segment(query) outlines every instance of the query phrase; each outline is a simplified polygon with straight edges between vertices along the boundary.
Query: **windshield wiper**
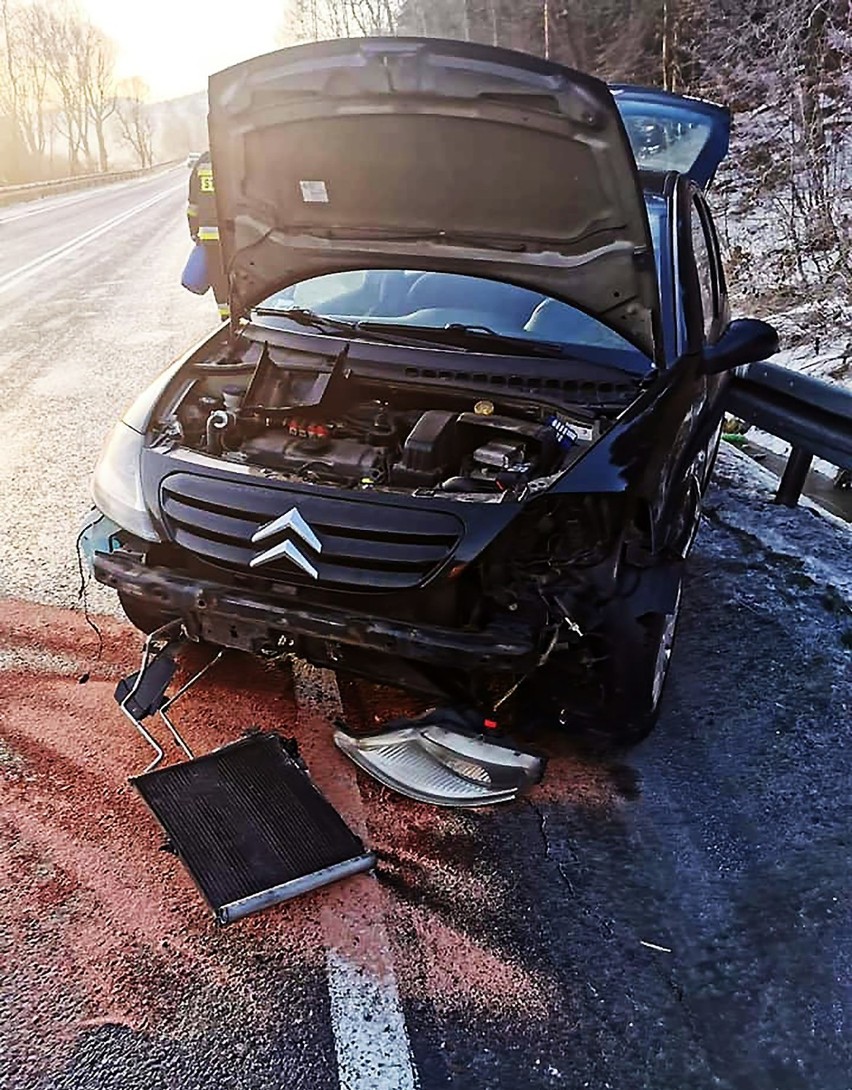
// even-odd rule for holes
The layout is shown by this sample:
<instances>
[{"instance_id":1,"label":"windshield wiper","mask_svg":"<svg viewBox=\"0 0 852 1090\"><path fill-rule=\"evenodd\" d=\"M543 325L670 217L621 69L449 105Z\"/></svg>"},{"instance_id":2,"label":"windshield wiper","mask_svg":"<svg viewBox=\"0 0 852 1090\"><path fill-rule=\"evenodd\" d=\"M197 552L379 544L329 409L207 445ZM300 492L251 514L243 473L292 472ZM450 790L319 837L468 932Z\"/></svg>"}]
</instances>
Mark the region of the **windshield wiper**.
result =
<instances>
[{"instance_id":1,"label":"windshield wiper","mask_svg":"<svg viewBox=\"0 0 852 1090\"><path fill-rule=\"evenodd\" d=\"M417 346L420 342L418 338L396 335L392 330L385 334L381 328L366 330L364 322L332 318L317 313L307 308L297 307L286 308L262 307L253 307L252 313L259 316L281 317L307 327L314 328L321 332L350 337L364 336L371 340L396 345ZM375 323L380 327L382 323Z\"/></svg>"},{"instance_id":2,"label":"windshield wiper","mask_svg":"<svg viewBox=\"0 0 852 1090\"><path fill-rule=\"evenodd\" d=\"M301 307L280 308L259 306L252 308L252 313L261 316L283 317L298 324L316 328L322 331L331 331L351 334L357 331L357 324L353 322L330 318L320 315L309 309Z\"/></svg>"},{"instance_id":3,"label":"windshield wiper","mask_svg":"<svg viewBox=\"0 0 852 1090\"><path fill-rule=\"evenodd\" d=\"M377 319L346 320L325 316L303 307L278 308L258 306L251 311L258 316L281 317L327 334L366 339L394 345L418 347L425 342L445 346L461 352L483 352L501 355L506 354L567 360L589 364L588 360L560 343L502 334L486 326L451 323L444 326L420 326ZM595 363L594 368L601 373L601 378L623 377L624 370L611 364Z\"/></svg>"},{"instance_id":4,"label":"windshield wiper","mask_svg":"<svg viewBox=\"0 0 852 1090\"><path fill-rule=\"evenodd\" d=\"M252 312L259 316L281 317L319 331L352 336L366 333L372 338L394 344L414 344L426 340L468 351L475 351L485 346L514 349L518 354L564 358L568 354L558 344L500 334L486 326L451 323L445 326L420 326L369 319L347 320L325 316L303 307L276 308L272 307L255 307Z\"/></svg>"},{"instance_id":5,"label":"windshield wiper","mask_svg":"<svg viewBox=\"0 0 852 1090\"><path fill-rule=\"evenodd\" d=\"M543 341L499 333L483 325L467 325L460 323L451 323L444 326L419 326L402 323L395 324L378 321L363 320L357 323L359 329L373 330L386 329L393 332L403 332L411 337L446 345L467 351L496 350L500 352L509 351L513 354L537 357L562 358L575 358L574 354L558 343Z\"/></svg>"}]
</instances>

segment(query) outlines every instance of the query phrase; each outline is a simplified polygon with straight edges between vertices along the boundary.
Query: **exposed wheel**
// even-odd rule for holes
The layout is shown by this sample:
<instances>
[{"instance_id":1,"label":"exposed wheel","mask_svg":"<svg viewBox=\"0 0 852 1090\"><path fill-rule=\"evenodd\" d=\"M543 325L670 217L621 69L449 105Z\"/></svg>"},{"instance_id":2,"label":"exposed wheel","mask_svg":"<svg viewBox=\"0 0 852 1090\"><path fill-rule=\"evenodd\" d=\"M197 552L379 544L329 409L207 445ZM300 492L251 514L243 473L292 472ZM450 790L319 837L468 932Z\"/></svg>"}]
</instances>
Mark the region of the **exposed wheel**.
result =
<instances>
[{"instance_id":1,"label":"exposed wheel","mask_svg":"<svg viewBox=\"0 0 852 1090\"><path fill-rule=\"evenodd\" d=\"M624 627L608 632L608 654L601 666L602 697L600 726L612 738L622 744L634 744L646 738L656 724L670 668L682 597L682 578L679 567L673 577L675 581L665 608L644 613L632 619L625 618Z\"/></svg>"},{"instance_id":2,"label":"exposed wheel","mask_svg":"<svg viewBox=\"0 0 852 1090\"><path fill-rule=\"evenodd\" d=\"M700 525L702 497L701 486L697 477L690 477L685 484L683 497L678 509L673 516L669 548L671 554L685 560L690 552Z\"/></svg>"},{"instance_id":3,"label":"exposed wheel","mask_svg":"<svg viewBox=\"0 0 852 1090\"><path fill-rule=\"evenodd\" d=\"M552 724L576 725L588 734L603 734L620 745L635 745L649 734L656 723L669 672L681 601L681 564L672 564L633 573L635 592L612 609L601 627L581 647L556 654L527 684L517 714L527 713ZM642 602L641 613L634 607Z\"/></svg>"},{"instance_id":4,"label":"exposed wheel","mask_svg":"<svg viewBox=\"0 0 852 1090\"><path fill-rule=\"evenodd\" d=\"M119 591L118 595L121 606L127 618L132 625L147 635L155 631L167 623L176 619L175 615L169 613L132 595L126 595Z\"/></svg>"},{"instance_id":5,"label":"exposed wheel","mask_svg":"<svg viewBox=\"0 0 852 1090\"><path fill-rule=\"evenodd\" d=\"M654 710L658 709L669 671L677 624L679 616L682 596L682 586L679 582L676 594L676 599L670 612L659 616L661 621L661 631L657 648L652 686L652 706Z\"/></svg>"}]
</instances>

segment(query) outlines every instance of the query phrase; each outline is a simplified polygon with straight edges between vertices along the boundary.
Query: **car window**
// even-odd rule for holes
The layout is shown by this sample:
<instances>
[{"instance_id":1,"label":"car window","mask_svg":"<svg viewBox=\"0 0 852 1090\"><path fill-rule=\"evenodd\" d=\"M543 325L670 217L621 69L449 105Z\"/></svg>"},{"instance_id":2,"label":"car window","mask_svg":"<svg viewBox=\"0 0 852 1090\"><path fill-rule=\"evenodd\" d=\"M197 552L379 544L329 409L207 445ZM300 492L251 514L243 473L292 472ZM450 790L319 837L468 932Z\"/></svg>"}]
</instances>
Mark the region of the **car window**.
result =
<instances>
[{"instance_id":1,"label":"car window","mask_svg":"<svg viewBox=\"0 0 852 1090\"><path fill-rule=\"evenodd\" d=\"M269 297L261 305L266 308L306 307L324 316L333 318L441 328L455 323L486 328L498 333L573 346L604 348L641 355L636 348L609 327L577 308L534 291L501 282L452 273L417 270L357 270L324 275L295 284Z\"/></svg>"},{"instance_id":2,"label":"car window","mask_svg":"<svg viewBox=\"0 0 852 1090\"><path fill-rule=\"evenodd\" d=\"M709 338L718 314L718 299L715 280L713 253L703 215L697 202L693 201L691 220L693 254L698 281L703 324L704 339Z\"/></svg>"},{"instance_id":3,"label":"car window","mask_svg":"<svg viewBox=\"0 0 852 1090\"><path fill-rule=\"evenodd\" d=\"M361 291L365 286L367 274L363 270L315 278L301 283L293 289L292 301L294 305L311 309L315 309L322 306L330 296Z\"/></svg>"},{"instance_id":4,"label":"car window","mask_svg":"<svg viewBox=\"0 0 852 1090\"><path fill-rule=\"evenodd\" d=\"M709 139L711 127L709 123L695 122L691 123L678 119L667 119L651 114L634 114L624 118L626 131L638 165L643 168L668 170L673 169L686 174Z\"/></svg>"},{"instance_id":5,"label":"car window","mask_svg":"<svg viewBox=\"0 0 852 1090\"><path fill-rule=\"evenodd\" d=\"M718 166L727 153L730 129L730 112L724 107L655 89L613 85L612 90L636 160L640 167L662 171L675 170L688 176L703 189L709 185Z\"/></svg>"}]
</instances>

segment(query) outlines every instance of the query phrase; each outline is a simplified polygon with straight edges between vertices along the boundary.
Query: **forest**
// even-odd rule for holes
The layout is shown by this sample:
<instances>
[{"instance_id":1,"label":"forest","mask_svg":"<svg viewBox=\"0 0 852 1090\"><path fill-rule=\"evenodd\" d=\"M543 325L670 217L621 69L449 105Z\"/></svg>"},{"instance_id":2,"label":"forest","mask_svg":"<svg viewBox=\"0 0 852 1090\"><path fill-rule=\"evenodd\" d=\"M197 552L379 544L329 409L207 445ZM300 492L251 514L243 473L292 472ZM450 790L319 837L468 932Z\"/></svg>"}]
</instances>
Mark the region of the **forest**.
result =
<instances>
[{"instance_id":1,"label":"forest","mask_svg":"<svg viewBox=\"0 0 852 1090\"><path fill-rule=\"evenodd\" d=\"M139 76L117 79L117 45L69 0L0 0L0 185L21 183L107 171L113 168L148 168L156 162L181 157L204 143L204 104L152 104L148 84Z\"/></svg>"}]
</instances>

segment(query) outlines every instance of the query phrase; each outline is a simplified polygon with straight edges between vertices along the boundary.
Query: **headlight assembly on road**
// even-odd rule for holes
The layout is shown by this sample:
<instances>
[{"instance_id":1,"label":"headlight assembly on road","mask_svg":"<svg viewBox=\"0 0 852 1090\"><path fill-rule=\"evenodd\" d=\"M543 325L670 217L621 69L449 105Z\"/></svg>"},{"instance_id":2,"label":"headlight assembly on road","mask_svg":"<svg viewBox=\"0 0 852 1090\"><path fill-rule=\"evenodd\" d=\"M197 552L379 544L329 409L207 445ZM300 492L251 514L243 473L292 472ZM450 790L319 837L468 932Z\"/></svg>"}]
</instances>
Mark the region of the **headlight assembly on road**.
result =
<instances>
[{"instance_id":1,"label":"headlight assembly on road","mask_svg":"<svg viewBox=\"0 0 852 1090\"><path fill-rule=\"evenodd\" d=\"M92 494L95 503L105 515L127 531L147 541L159 541L160 537L152 522L143 498L140 469L140 462L144 441L143 436L123 422L119 422L114 428L104 447L94 472L92 483Z\"/></svg>"},{"instance_id":2,"label":"headlight assembly on road","mask_svg":"<svg viewBox=\"0 0 852 1090\"><path fill-rule=\"evenodd\" d=\"M364 737L355 737L339 729L334 736L335 744L357 765L386 786L410 798L438 806L457 807L474 807L512 800L541 780L545 765L544 758L499 743L461 733L440 725L442 720L457 720L458 714L446 709L431 712L417 720L407 720L412 725Z\"/></svg>"}]
</instances>

